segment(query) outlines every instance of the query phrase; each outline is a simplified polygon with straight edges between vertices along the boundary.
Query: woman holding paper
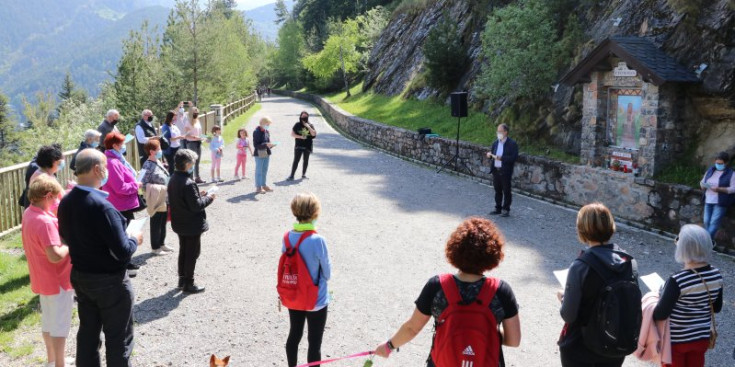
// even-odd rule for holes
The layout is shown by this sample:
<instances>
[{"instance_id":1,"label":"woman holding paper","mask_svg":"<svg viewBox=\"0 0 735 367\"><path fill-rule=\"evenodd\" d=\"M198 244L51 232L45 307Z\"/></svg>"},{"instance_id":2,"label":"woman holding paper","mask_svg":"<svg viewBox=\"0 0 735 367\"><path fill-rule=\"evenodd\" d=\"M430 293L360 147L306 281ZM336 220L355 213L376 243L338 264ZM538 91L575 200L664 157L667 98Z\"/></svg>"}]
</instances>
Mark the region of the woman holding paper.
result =
<instances>
[{"instance_id":1,"label":"woman holding paper","mask_svg":"<svg viewBox=\"0 0 735 367\"><path fill-rule=\"evenodd\" d=\"M593 203L582 207L578 213L576 225L579 241L589 246L570 266L565 283L565 289L557 294L561 304L560 313L565 325L558 343L560 351L561 363L563 367L620 367L623 363L626 356L611 357L592 350L593 346L583 335L585 328L595 316L594 311L601 290L606 287L605 279L617 280L624 279L635 274L635 259L610 241L616 229L613 216L607 207L600 203ZM631 299L640 299L640 291L635 295L631 295ZM640 310L640 302L636 307Z\"/></svg>"},{"instance_id":2,"label":"woman holding paper","mask_svg":"<svg viewBox=\"0 0 735 367\"><path fill-rule=\"evenodd\" d=\"M705 229L708 231L714 243L721 220L725 215L729 207L735 204L735 171L726 165L730 162L730 155L726 152L722 152L717 155L713 166L708 169L700 183L700 187L705 191L704 197L705 203L703 220Z\"/></svg>"},{"instance_id":3,"label":"woman holding paper","mask_svg":"<svg viewBox=\"0 0 735 367\"><path fill-rule=\"evenodd\" d=\"M167 186L169 179L169 173L160 160L163 155L159 140L149 140L144 146L144 151L149 158L144 162L141 172L144 172L141 182L144 184L147 206L147 210L150 217L150 232L152 253L155 255L164 255L174 250L165 245L167 214L168 210L167 201Z\"/></svg>"},{"instance_id":4,"label":"woman holding paper","mask_svg":"<svg viewBox=\"0 0 735 367\"><path fill-rule=\"evenodd\" d=\"M101 190L109 192L108 201L129 221L134 219L134 214L140 206L138 195L138 190L143 184L136 179L136 173L134 169L126 160L122 153L124 145L125 137L121 133L115 132L111 132L106 137L104 141L105 149L105 155L107 158L107 169L109 173L108 180L102 184Z\"/></svg>"},{"instance_id":5,"label":"woman holding paper","mask_svg":"<svg viewBox=\"0 0 735 367\"><path fill-rule=\"evenodd\" d=\"M266 185L269 162L271 151L271 149L277 144L271 143L270 138L269 128L272 122L269 117L262 117L259 126L253 131L253 143L255 147L255 151L254 155L256 164L255 177L256 193L261 194L273 191L271 188Z\"/></svg>"},{"instance_id":6,"label":"woman holding paper","mask_svg":"<svg viewBox=\"0 0 735 367\"><path fill-rule=\"evenodd\" d=\"M712 336L716 336L715 313L719 313L723 305L723 278L719 270L708 263L711 255L711 240L707 231L701 227L691 224L683 226L676 240L675 261L684 264L684 269L674 274L666 281L659 301L653 312L653 320L664 320L668 318L670 325L672 364L663 366L680 367L703 367L705 363L705 354L710 345Z\"/></svg>"}]
</instances>

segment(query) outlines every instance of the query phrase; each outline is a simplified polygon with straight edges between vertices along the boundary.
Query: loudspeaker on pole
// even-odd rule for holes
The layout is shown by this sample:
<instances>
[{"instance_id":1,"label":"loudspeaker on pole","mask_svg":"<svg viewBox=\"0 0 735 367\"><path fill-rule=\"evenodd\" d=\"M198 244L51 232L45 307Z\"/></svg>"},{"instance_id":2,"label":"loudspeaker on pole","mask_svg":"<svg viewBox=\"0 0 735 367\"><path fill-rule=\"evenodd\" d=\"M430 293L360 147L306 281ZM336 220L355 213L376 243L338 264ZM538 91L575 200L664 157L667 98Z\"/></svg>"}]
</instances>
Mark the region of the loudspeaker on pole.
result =
<instances>
[{"instance_id":1,"label":"loudspeaker on pole","mask_svg":"<svg viewBox=\"0 0 735 367\"><path fill-rule=\"evenodd\" d=\"M467 100L468 92L454 92L450 94L451 106L451 113L452 117L468 117L468 104Z\"/></svg>"}]
</instances>

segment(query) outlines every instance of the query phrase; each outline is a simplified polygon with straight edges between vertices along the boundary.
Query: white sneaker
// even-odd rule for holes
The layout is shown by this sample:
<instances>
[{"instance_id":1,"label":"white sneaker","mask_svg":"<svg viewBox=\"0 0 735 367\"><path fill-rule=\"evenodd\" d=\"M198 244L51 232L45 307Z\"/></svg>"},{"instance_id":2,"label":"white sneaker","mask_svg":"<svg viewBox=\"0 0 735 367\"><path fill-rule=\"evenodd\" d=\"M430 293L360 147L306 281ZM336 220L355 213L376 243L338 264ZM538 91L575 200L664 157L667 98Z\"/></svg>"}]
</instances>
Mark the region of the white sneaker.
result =
<instances>
[{"instance_id":1,"label":"white sneaker","mask_svg":"<svg viewBox=\"0 0 735 367\"><path fill-rule=\"evenodd\" d=\"M167 252L174 252L174 249L169 247L166 245L162 245L160 248L160 250Z\"/></svg>"},{"instance_id":2,"label":"white sneaker","mask_svg":"<svg viewBox=\"0 0 735 367\"><path fill-rule=\"evenodd\" d=\"M237 175L235 175L234 178L236 181L240 181L240 177Z\"/></svg>"},{"instance_id":3,"label":"white sneaker","mask_svg":"<svg viewBox=\"0 0 735 367\"><path fill-rule=\"evenodd\" d=\"M169 254L171 252L165 251L164 251L160 248L158 249L153 249L152 252L153 254L158 256L165 255Z\"/></svg>"}]
</instances>

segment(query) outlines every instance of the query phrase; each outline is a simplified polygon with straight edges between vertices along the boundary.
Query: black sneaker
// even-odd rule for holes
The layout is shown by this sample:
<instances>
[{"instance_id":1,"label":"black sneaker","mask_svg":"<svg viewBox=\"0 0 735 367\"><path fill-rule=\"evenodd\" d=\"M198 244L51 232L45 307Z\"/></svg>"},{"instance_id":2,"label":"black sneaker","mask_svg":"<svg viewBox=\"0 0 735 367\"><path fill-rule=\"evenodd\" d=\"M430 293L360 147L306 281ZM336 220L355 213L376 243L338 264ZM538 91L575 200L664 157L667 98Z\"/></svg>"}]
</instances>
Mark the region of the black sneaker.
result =
<instances>
[{"instance_id":1,"label":"black sneaker","mask_svg":"<svg viewBox=\"0 0 735 367\"><path fill-rule=\"evenodd\" d=\"M509 217L509 210L503 210L501 216L502 217Z\"/></svg>"},{"instance_id":2,"label":"black sneaker","mask_svg":"<svg viewBox=\"0 0 735 367\"><path fill-rule=\"evenodd\" d=\"M192 282L193 283L186 284L183 288L183 292L188 293L194 294L203 292L205 291L205 287L200 287L195 284Z\"/></svg>"},{"instance_id":3,"label":"black sneaker","mask_svg":"<svg viewBox=\"0 0 735 367\"><path fill-rule=\"evenodd\" d=\"M294 177L292 176L290 176L285 180L289 181L293 181L294 179Z\"/></svg>"},{"instance_id":4,"label":"black sneaker","mask_svg":"<svg viewBox=\"0 0 735 367\"><path fill-rule=\"evenodd\" d=\"M136 270L140 269L140 266L133 263L128 263L126 269L131 270Z\"/></svg>"},{"instance_id":5,"label":"black sneaker","mask_svg":"<svg viewBox=\"0 0 735 367\"><path fill-rule=\"evenodd\" d=\"M302 175L301 179L304 180L308 180L309 179L306 175Z\"/></svg>"},{"instance_id":6,"label":"black sneaker","mask_svg":"<svg viewBox=\"0 0 735 367\"><path fill-rule=\"evenodd\" d=\"M502 213L501 210L495 210L493 211L492 211L488 214L493 215L498 215Z\"/></svg>"}]
</instances>

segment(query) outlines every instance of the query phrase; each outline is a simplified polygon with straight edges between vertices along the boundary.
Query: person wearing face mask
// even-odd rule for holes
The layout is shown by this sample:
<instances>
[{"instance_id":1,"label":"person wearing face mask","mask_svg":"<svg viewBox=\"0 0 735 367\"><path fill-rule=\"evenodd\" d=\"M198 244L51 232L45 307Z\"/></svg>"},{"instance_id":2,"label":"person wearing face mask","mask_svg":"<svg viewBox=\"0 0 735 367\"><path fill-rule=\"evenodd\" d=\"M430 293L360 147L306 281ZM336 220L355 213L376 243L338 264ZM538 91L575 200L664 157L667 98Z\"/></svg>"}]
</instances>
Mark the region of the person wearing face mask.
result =
<instances>
[{"instance_id":1,"label":"person wearing face mask","mask_svg":"<svg viewBox=\"0 0 735 367\"><path fill-rule=\"evenodd\" d=\"M75 171L75 167L76 157L80 151L90 148L96 149L99 145L99 139L101 134L98 130L90 129L85 132L84 136L84 140L81 142L79 147L77 151L74 155L70 163L70 169Z\"/></svg>"},{"instance_id":2,"label":"person wearing face mask","mask_svg":"<svg viewBox=\"0 0 735 367\"><path fill-rule=\"evenodd\" d=\"M115 109L110 109L106 114L104 119L97 129L100 133L99 142L99 149L103 152L105 151L104 142L107 135L112 132L119 132L116 126L119 120L120 116L119 111Z\"/></svg>"},{"instance_id":3,"label":"person wearing face mask","mask_svg":"<svg viewBox=\"0 0 735 367\"><path fill-rule=\"evenodd\" d=\"M193 106L192 111L192 119L188 125L186 126L184 131L187 143L186 142L187 149L194 151L197 155L197 160L194 166L194 172L195 182L199 184L206 183L206 180L201 179L199 167L201 156L201 147L202 141L206 139L203 134L202 126L198 118L199 112L197 108Z\"/></svg>"},{"instance_id":4,"label":"person wearing face mask","mask_svg":"<svg viewBox=\"0 0 735 367\"><path fill-rule=\"evenodd\" d=\"M56 180L57 172L64 169L66 162L60 145L50 145L48 146L42 146L39 150L36 157L36 163L39 167L31 176L29 180L29 188L32 183L40 177L46 176ZM51 207L51 212L55 215L61 199L65 193L61 192Z\"/></svg>"},{"instance_id":5,"label":"person wearing face mask","mask_svg":"<svg viewBox=\"0 0 735 367\"><path fill-rule=\"evenodd\" d=\"M31 204L24 212L22 222L22 242L28 265L32 292L40 296L42 336L46 347L48 361L46 367L65 367L65 342L71 328L71 324L74 292L70 282L71 263L68 255L69 249L59 238L57 216L50 211L63 189L53 177L43 175L36 179L30 186L28 194Z\"/></svg>"},{"instance_id":6,"label":"person wearing face mask","mask_svg":"<svg viewBox=\"0 0 735 367\"><path fill-rule=\"evenodd\" d=\"M161 129L163 138L167 139L170 142L169 147L163 150L163 154L166 160L169 174L172 174L174 170L174 157L176 152L182 145L181 141L184 141L184 137L176 124L177 116L174 111L169 111L166 116L164 123Z\"/></svg>"},{"instance_id":7,"label":"person wearing face mask","mask_svg":"<svg viewBox=\"0 0 735 367\"><path fill-rule=\"evenodd\" d=\"M152 111L146 108L141 114L141 120L137 124L135 128L135 135L137 143L140 162L141 167L148 158L144 151L143 146L151 139L158 139L153 123L154 117Z\"/></svg>"},{"instance_id":8,"label":"person wearing face mask","mask_svg":"<svg viewBox=\"0 0 735 367\"><path fill-rule=\"evenodd\" d=\"M254 156L256 165L255 172L255 177L256 193L261 194L273 191L271 188L266 185L269 162L271 151L275 144L271 143L269 129L272 122L269 117L262 117L259 123L259 127L256 128L253 133L253 143L255 147L255 151Z\"/></svg>"},{"instance_id":9,"label":"person wearing face mask","mask_svg":"<svg viewBox=\"0 0 735 367\"><path fill-rule=\"evenodd\" d=\"M489 213L495 215L499 214L504 217L508 217L512 201L511 182L515 163L519 155L518 146L514 140L508 137L509 129L506 124L500 124L497 128L497 139L493 144L490 152L485 155L492 160L491 173L493 176L493 184L495 192L495 210Z\"/></svg>"},{"instance_id":10,"label":"person wearing face mask","mask_svg":"<svg viewBox=\"0 0 735 367\"><path fill-rule=\"evenodd\" d=\"M188 149L180 149L174 158L175 170L168 184L168 196L170 208L172 229L179 237L178 277L178 287L186 293L200 293L205 289L195 284L194 279L195 266L201 250L201 235L209 229L205 210L215 199L217 195L198 190L198 185L192 177L195 165L199 158L196 153Z\"/></svg>"},{"instance_id":11,"label":"person wearing face mask","mask_svg":"<svg viewBox=\"0 0 735 367\"><path fill-rule=\"evenodd\" d=\"M722 219L731 205L735 204L735 174L732 168L727 166L730 160L729 154L725 152L720 152L716 157L714 165L708 169L700 183L700 187L705 191L704 195L705 203L703 217L704 227L709 233L713 241L713 245Z\"/></svg>"},{"instance_id":12,"label":"person wearing face mask","mask_svg":"<svg viewBox=\"0 0 735 367\"><path fill-rule=\"evenodd\" d=\"M134 219L134 214L140 205L138 198L138 190L143 184L136 181L136 170L126 161L123 151L125 138L121 133L111 132L105 140L105 144L106 150L104 154L107 158L107 167L109 174L109 178L105 185L102 186L102 190L109 193L108 199L116 209L120 211L124 217L130 221Z\"/></svg>"},{"instance_id":13,"label":"person wearing face mask","mask_svg":"<svg viewBox=\"0 0 735 367\"><path fill-rule=\"evenodd\" d=\"M159 141L150 139L143 147L145 153L148 155L148 159L144 162L142 169L145 173L141 181L144 186L147 205L147 211L150 218L150 237L152 252L155 255L164 255L174 250L165 245L167 213L167 186L169 179L169 174L167 169L165 169L161 161L163 154Z\"/></svg>"},{"instance_id":14,"label":"person wearing face mask","mask_svg":"<svg viewBox=\"0 0 735 367\"><path fill-rule=\"evenodd\" d=\"M184 107L184 103L182 100L179 104L175 110L176 114L174 121L174 123L181 133L181 134L185 134L186 128L189 124L189 120L187 112ZM186 139L180 139L181 144L180 147L186 149L187 147L187 143ZM187 106L191 106L193 104L190 102L188 102ZM173 159L171 164L173 167Z\"/></svg>"},{"instance_id":15,"label":"person wearing face mask","mask_svg":"<svg viewBox=\"0 0 735 367\"><path fill-rule=\"evenodd\" d=\"M79 153L77 160L77 185L65 196L60 205L58 218L59 234L69 249L69 255L73 264L70 278L77 297L79 324L77 336L76 366L100 366L100 330L104 335L107 366L130 366L134 340L133 319L134 291L126 268L138 246L143 243L142 233L137 233L132 236L126 234L127 221L107 199L108 193L98 189L108 181L107 160L105 154L93 149L86 149Z\"/></svg>"},{"instance_id":16,"label":"person wearing face mask","mask_svg":"<svg viewBox=\"0 0 735 367\"><path fill-rule=\"evenodd\" d=\"M307 111L302 111L300 114L300 121L295 124L292 129L291 135L295 140L294 160L293 161L291 173L287 180L294 180L294 176L302 156L303 156L302 179L307 179L306 174L308 166L310 154L313 152L313 140L317 134L313 124L308 121L309 115Z\"/></svg>"}]
</instances>

